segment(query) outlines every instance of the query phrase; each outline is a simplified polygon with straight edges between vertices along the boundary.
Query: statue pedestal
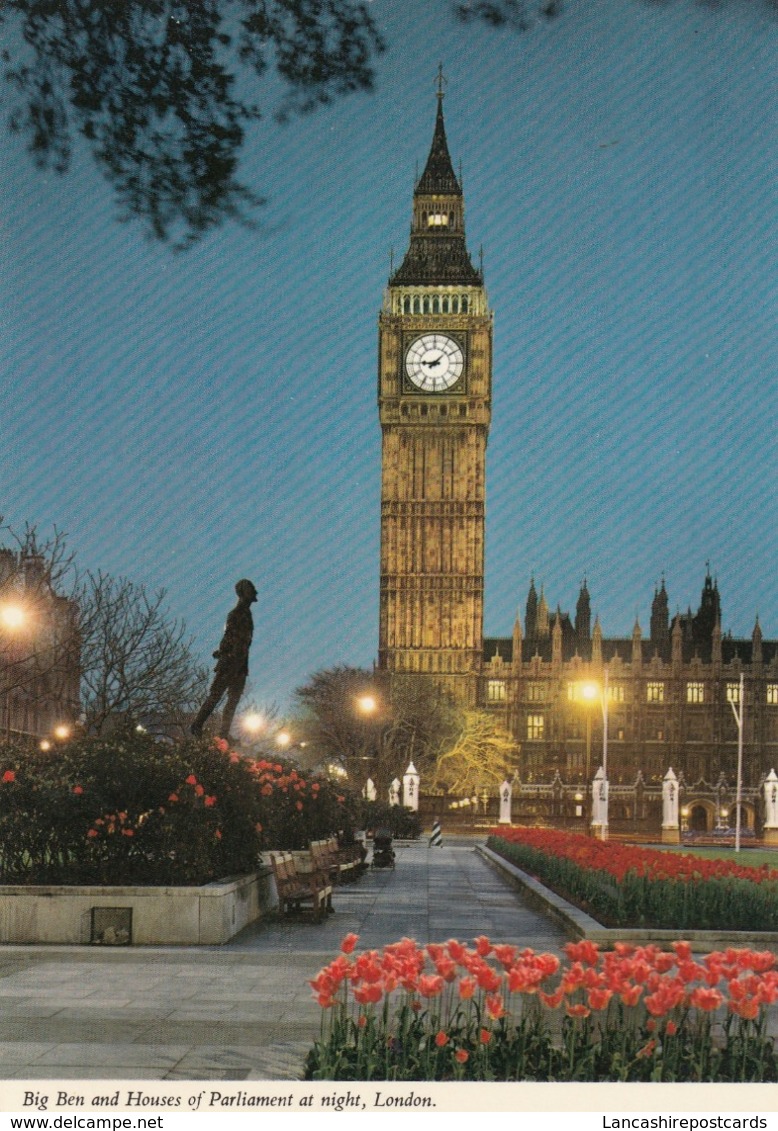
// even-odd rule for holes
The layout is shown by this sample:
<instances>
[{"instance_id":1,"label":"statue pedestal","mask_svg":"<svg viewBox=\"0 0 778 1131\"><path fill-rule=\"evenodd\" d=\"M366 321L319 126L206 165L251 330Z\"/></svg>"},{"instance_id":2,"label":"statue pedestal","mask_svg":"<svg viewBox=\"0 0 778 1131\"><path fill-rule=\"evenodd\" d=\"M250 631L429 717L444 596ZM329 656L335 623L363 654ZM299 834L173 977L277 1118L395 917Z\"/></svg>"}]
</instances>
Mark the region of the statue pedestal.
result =
<instances>
[{"instance_id":1,"label":"statue pedestal","mask_svg":"<svg viewBox=\"0 0 778 1131\"><path fill-rule=\"evenodd\" d=\"M765 845L778 846L778 827L771 827L769 828L765 827L763 833L763 842Z\"/></svg>"},{"instance_id":2,"label":"statue pedestal","mask_svg":"<svg viewBox=\"0 0 778 1131\"><path fill-rule=\"evenodd\" d=\"M661 844L676 845L681 843L680 829L677 826L673 827L671 826L667 827L663 826L661 832Z\"/></svg>"},{"instance_id":3,"label":"statue pedestal","mask_svg":"<svg viewBox=\"0 0 778 1131\"><path fill-rule=\"evenodd\" d=\"M592 823L591 828L591 835L596 839L607 841L609 837L609 829L607 824L598 824Z\"/></svg>"}]
</instances>

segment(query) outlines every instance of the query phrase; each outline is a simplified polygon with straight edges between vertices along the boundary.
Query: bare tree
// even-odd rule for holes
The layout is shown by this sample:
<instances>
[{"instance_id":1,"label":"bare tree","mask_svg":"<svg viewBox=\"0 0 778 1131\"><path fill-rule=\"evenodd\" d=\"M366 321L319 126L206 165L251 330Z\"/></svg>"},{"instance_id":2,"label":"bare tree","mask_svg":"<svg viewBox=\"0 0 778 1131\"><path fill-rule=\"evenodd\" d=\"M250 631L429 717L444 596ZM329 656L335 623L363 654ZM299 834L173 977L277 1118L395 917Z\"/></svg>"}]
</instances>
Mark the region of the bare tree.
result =
<instances>
[{"instance_id":1,"label":"bare tree","mask_svg":"<svg viewBox=\"0 0 778 1131\"><path fill-rule=\"evenodd\" d=\"M307 684L296 689L294 697L302 710L296 724L309 747L309 756L321 763L327 761L341 766L356 784L362 784L379 749L380 737L380 721L377 713L383 700L377 695L375 678L370 671L346 666L338 666L313 673ZM369 697L374 699L376 710L365 710L363 705Z\"/></svg>"},{"instance_id":2,"label":"bare tree","mask_svg":"<svg viewBox=\"0 0 778 1131\"><path fill-rule=\"evenodd\" d=\"M171 618L165 603L165 590L151 594L141 585L99 572L87 574L78 587L77 594L80 616L82 699L85 726L88 733L103 734L117 726L142 726L148 730L173 737L184 733L193 712L207 690L207 670L194 660L192 643L183 621Z\"/></svg>"},{"instance_id":3,"label":"bare tree","mask_svg":"<svg viewBox=\"0 0 778 1131\"><path fill-rule=\"evenodd\" d=\"M455 739L462 726L461 713L432 681L395 678L390 682L384 673L341 666L316 672L305 686L296 689L296 698L303 710L298 725L310 747L309 759L334 762L344 768L355 786L361 787L369 776L383 795L394 777L401 776L411 760L423 776L433 774L437 758Z\"/></svg>"}]
</instances>

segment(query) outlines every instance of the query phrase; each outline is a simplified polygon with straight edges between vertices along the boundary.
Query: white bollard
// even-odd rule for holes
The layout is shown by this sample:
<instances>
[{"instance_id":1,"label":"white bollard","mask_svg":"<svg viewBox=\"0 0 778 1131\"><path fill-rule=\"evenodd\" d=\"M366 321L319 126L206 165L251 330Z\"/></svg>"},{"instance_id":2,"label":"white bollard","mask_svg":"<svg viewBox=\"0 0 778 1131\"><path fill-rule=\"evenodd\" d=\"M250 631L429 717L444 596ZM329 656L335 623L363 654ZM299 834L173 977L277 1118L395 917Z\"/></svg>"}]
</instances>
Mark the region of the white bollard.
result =
<instances>
[{"instance_id":1,"label":"white bollard","mask_svg":"<svg viewBox=\"0 0 778 1131\"><path fill-rule=\"evenodd\" d=\"M403 803L405 807L417 811L419 806L419 789L420 777L411 761L403 777Z\"/></svg>"},{"instance_id":2,"label":"white bollard","mask_svg":"<svg viewBox=\"0 0 778 1131\"><path fill-rule=\"evenodd\" d=\"M669 768L663 781L662 792L662 800L663 808L662 817L661 840L665 844L680 844L679 807L679 792L678 781L673 769Z\"/></svg>"},{"instance_id":3,"label":"white bollard","mask_svg":"<svg viewBox=\"0 0 778 1131\"><path fill-rule=\"evenodd\" d=\"M398 806L400 803L400 794L401 782L396 777L392 782L389 788L389 806Z\"/></svg>"},{"instance_id":4,"label":"white bollard","mask_svg":"<svg viewBox=\"0 0 778 1131\"><path fill-rule=\"evenodd\" d=\"M363 791L363 797L369 802L376 801L377 793L375 785L371 778L368 778Z\"/></svg>"},{"instance_id":5,"label":"white bollard","mask_svg":"<svg viewBox=\"0 0 778 1131\"><path fill-rule=\"evenodd\" d=\"M500 786L500 807L499 824L511 824L511 818L512 787L506 779Z\"/></svg>"},{"instance_id":6,"label":"white bollard","mask_svg":"<svg viewBox=\"0 0 778 1131\"><path fill-rule=\"evenodd\" d=\"M764 783L765 815L765 820L763 834L764 844L778 845L778 778L774 769L771 770Z\"/></svg>"},{"instance_id":7,"label":"white bollard","mask_svg":"<svg viewBox=\"0 0 778 1131\"><path fill-rule=\"evenodd\" d=\"M608 799L609 785L602 765L596 773L592 786L592 816L591 825L592 835L603 840L608 840Z\"/></svg>"}]
</instances>

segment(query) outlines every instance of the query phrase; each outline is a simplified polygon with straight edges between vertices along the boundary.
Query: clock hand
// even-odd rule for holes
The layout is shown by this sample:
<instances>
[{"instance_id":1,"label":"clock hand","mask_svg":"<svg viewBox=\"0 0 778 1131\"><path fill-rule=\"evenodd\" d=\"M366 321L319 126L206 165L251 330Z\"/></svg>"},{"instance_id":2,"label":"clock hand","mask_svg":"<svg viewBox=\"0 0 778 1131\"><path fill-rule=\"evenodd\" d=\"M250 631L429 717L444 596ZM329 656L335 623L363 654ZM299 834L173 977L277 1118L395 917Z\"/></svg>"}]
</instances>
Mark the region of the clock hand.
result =
<instances>
[{"instance_id":1,"label":"clock hand","mask_svg":"<svg viewBox=\"0 0 778 1131\"><path fill-rule=\"evenodd\" d=\"M423 363L429 368L435 367L440 364L443 355L439 355L436 359L432 360L428 359Z\"/></svg>"}]
</instances>

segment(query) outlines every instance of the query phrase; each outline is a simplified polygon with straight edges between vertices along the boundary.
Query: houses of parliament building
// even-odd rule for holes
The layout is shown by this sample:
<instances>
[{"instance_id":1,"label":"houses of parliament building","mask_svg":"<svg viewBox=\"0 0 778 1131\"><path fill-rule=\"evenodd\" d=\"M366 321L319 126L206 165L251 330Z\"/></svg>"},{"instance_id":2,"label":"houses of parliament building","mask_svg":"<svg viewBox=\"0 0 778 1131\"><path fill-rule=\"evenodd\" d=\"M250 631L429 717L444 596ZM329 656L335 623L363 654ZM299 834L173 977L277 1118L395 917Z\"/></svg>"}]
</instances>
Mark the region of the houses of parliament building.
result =
<instances>
[{"instance_id":1,"label":"houses of parliament building","mask_svg":"<svg viewBox=\"0 0 778 1131\"><path fill-rule=\"evenodd\" d=\"M557 773L567 781L582 781L598 767L606 717L610 782L633 780L639 769L647 781L660 781L670 767L689 782L735 776L738 741L736 714L742 707L744 781L755 787L778 762L778 641L763 640L758 618L750 638L736 639L722 633L719 586L708 570L697 610L671 616L665 579L655 586L649 625L635 624L629 637L606 637L597 618L592 622L587 582L581 585L574 613L566 612L531 581L522 622L518 617L509 637L483 639L486 450L492 407L492 317L481 267L473 264L466 245L463 191L450 158L445 129L441 83L431 150L413 194L410 242L403 260L390 276L379 318L378 405L382 436L379 668L392 681L411 678L433 682L461 703L493 712L508 726L516 742L516 769L522 781L547 779ZM600 690L592 706L580 693L587 680ZM745 703L739 704L741 673Z\"/></svg>"}]
</instances>

